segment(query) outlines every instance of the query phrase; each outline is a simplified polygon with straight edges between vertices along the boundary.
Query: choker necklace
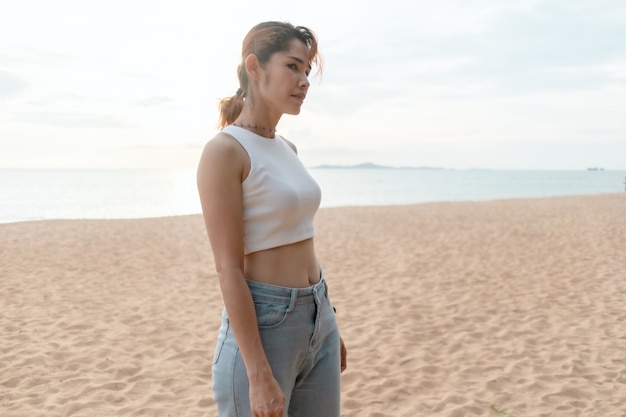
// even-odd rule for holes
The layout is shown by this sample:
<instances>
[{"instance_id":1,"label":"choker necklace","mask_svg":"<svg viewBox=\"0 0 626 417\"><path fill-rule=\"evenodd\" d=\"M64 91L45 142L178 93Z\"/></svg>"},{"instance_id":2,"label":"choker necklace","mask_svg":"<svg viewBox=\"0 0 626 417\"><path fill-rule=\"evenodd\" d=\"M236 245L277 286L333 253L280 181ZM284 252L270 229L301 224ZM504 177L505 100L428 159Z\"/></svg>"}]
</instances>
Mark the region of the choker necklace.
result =
<instances>
[{"instance_id":1,"label":"choker necklace","mask_svg":"<svg viewBox=\"0 0 626 417\"><path fill-rule=\"evenodd\" d=\"M256 125L239 123L231 123L235 126L240 127L246 129L254 129L259 130L263 132L267 132L269 134L275 133L278 129L272 129Z\"/></svg>"}]
</instances>

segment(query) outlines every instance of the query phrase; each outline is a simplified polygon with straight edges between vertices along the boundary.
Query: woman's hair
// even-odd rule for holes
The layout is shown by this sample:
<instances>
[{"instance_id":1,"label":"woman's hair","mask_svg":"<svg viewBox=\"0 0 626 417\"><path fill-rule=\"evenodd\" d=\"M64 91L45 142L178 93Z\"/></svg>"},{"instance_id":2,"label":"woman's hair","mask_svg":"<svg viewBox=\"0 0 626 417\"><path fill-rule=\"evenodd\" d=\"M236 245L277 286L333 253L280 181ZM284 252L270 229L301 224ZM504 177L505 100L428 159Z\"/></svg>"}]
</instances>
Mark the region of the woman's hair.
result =
<instances>
[{"instance_id":1,"label":"woman's hair","mask_svg":"<svg viewBox=\"0 0 626 417\"><path fill-rule=\"evenodd\" d=\"M286 22L269 21L258 24L250 30L244 39L242 46L242 62L238 65L237 72L240 86L235 95L221 99L219 105L220 116L218 127L222 128L234 122L241 112L244 104L244 98L248 93L248 79L245 67L245 58L253 53L262 65L267 63L275 52L288 51L290 42L294 39L300 40L309 50L309 61L316 66L318 73L322 68L322 61L318 49L318 42L314 33L308 28L301 26L295 26Z\"/></svg>"}]
</instances>

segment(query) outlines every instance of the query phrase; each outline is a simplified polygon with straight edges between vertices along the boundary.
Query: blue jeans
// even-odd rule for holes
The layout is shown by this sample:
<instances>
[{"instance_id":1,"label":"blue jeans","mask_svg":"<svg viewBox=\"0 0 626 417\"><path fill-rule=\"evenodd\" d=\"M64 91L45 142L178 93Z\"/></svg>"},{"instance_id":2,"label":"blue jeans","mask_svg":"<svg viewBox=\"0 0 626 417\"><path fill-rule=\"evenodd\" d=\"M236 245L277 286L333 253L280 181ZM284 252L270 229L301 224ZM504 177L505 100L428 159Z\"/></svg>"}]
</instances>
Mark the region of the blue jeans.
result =
<instances>
[{"instance_id":1,"label":"blue jeans","mask_svg":"<svg viewBox=\"0 0 626 417\"><path fill-rule=\"evenodd\" d=\"M327 287L323 275L320 282L307 288L290 288L271 285L247 280L253 298L262 343L273 373L285 396L285 417L340 417L340 339L334 312L328 296ZM246 370L230 325L227 314L224 309L213 364L213 390L219 417L250 417L249 386Z\"/></svg>"}]
</instances>

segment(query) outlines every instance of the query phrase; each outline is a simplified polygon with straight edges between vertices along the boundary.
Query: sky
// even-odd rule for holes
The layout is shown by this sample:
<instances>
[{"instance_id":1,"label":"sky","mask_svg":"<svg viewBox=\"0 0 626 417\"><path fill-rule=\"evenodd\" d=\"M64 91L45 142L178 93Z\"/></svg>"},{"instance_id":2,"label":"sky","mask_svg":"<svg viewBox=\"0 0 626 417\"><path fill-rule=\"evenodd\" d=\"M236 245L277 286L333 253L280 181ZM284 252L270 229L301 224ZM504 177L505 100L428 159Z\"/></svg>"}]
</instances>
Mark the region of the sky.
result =
<instances>
[{"instance_id":1,"label":"sky","mask_svg":"<svg viewBox=\"0 0 626 417\"><path fill-rule=\"evenodd\" d=\"M626 169L626 3L622 0L402 0L320 1L300 3L291 1L123 0L0 0L0 168L96 168L195 168L203 146L216 132L218 98L233 95L239 87L236 76L243 37L252 26L264 20L279 20L307 26L317 34L324 61L323 75L311 78L311 88L299 116L283 116L277 131L296 144L305 165L373 163L394 166L437 167L456 169Z\"/></svg>"}]
</instances>

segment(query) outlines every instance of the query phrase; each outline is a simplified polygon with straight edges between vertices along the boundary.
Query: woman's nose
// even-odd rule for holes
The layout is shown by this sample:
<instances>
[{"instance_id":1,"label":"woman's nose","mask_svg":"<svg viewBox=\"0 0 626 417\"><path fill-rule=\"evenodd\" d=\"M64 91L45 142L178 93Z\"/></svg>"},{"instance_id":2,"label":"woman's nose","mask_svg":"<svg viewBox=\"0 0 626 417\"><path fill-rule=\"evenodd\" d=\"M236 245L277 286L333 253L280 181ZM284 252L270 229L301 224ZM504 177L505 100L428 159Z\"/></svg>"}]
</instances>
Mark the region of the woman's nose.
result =
<instances>
[{"instance_id":1,"label":"woman's nose","mask_svg":"<svg viewBox=\"0 0 626 417\"><path fill-rule=\"evenodd\" d=\"M307 88L310 86L310 82L307 76L305 74L301 79L298 87L305 88L309 89Z\"/></svg>"}]
</instances>

